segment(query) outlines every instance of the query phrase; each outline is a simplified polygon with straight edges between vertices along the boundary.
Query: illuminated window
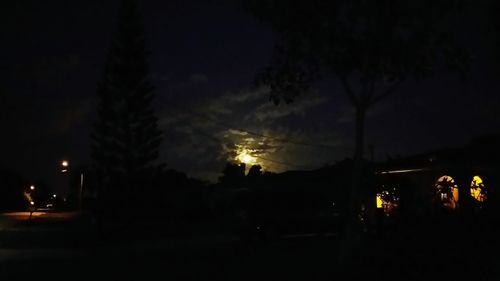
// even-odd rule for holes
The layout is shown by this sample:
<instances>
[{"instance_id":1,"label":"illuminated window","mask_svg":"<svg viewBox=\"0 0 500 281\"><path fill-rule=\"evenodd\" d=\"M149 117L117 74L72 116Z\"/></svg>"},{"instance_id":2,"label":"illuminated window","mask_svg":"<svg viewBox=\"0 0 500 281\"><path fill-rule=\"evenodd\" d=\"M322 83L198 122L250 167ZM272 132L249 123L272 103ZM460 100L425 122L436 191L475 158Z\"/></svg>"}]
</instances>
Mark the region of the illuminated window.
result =
<instances>
[{"instance_id":1,"label":"illuminated window","mask_svg":"<svg viewBox=\"0 0 500 281\"><path fill-rule=\"evenodd\" d=\"M376 207L379 209L383 209L384 214L388 216L396 209L398 208L399 204L399 198L396 193L396 189L394 188L391 190L386 189L383 185L384 190L379 193L377 193L376 198Z\"/></svg>"},{"instance_id":2,"label":"illuminated window","mask_svg":"<svg viewBox=\"0 0 500 281\"><path fill-rule=\"evenodd\" d=\"M471 196L479 202L484 202L487 198L486 190L483 182L482 178L478 176L474 176L472 181L471 184L470 193L471 191Z\"/></svg>"},{"instance_id":3,"label":"illuminated window","mask_svg":"<svg viewBox=\"0 0 500 281\"><path fill-rule=\"evenodd\" d=\"M380 193L376 195L376 207L379 209L383 208L383 203L381 194Z\"/></svg>"},{"instance_id":4,"label":"illuminated window","mask_svg":"<svg viewBox=\"0 0 500 281\"><path fill-rule=\"evenodd\" d=\"M437 192L437 196L443 205L448 208L453 209L457 208L458 204L459 194L458 186L455 184L455 180L450 176L444 175L437 180L435 184L436 192Z\"/></svg>"}]
</instances>

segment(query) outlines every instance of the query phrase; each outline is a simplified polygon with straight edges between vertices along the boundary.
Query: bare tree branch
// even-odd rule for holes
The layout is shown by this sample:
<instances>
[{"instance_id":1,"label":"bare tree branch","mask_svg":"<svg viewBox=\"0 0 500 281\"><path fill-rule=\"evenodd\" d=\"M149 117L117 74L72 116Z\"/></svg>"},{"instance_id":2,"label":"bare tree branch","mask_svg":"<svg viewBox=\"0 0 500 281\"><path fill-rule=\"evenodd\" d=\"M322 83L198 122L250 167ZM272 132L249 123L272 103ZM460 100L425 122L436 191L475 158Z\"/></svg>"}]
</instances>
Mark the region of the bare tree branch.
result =
<instances>
[{"instance_id":1,"label":"bare tree branch","mask_svg":"<svg viewBox=\"0 0 500 281\"><path fill-rule=\"evenodd\" d=\"M378 96L374 96L372 100L370 102L369 100L368 106L370 107L383 100L389 96L394 93L395 89L406 79L403 78L401 78L396 81L386 90L379 95Z\"/></svg>"},{"instance_id":2,"label":"bare tree branch","mask_svg":"<svg viewBox=\"0 0 500 281\"><path fill-rule=\"evenodd\" d=\"M339 75L340 80L345 89L346 93L347 91L348 96L353 103L354 105L358 105L360 102L358 98L352 89L345 74L341 74L343 75Z\"/></svg>"},{"instance_id":3,"label":"bare tree branch","mask_svg":"<svg viewBox=\"0 0 500 281\"><path fill-rule=\"evenodd\" d=\"M371 76L370 83L368 90L368 99L371 99L373 96L375 92L375 89L377 80L377 76L375 74Z\"/></svg>"}]
</instances>

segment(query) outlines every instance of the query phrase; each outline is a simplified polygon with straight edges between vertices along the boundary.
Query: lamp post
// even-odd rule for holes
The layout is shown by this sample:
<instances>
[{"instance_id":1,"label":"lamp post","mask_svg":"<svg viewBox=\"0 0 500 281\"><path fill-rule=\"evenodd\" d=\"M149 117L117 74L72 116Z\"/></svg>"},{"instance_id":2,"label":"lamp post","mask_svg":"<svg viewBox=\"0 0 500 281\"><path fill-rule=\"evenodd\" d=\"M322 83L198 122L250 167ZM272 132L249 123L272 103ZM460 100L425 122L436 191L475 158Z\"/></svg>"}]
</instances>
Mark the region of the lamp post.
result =
<instances>
[{"instance_id":1,"label":"lamp post","mask_svg":"<svg viewBox=\"0 0 500 281\"><path fill-rule=\"evenodd\" d=\"M78 206L80 211L82 211L83 207L83 189L84 175L82 170L80 173L79 187L78 196ZM69 163L67 160L63 160L61 163L61 171L62 173L66 173L69 172Z\"/></svg>"},{"instance_id":2,"label":"lamp post","mask_svg":"<svg viewBox=\"0 0 500 281\"><path fill-rule=\"evenodd\" d=\"M80 174L80 179L79 200L79 208L81 212L83 209L83 187L84 177L83 170Z\"/></svg>"},{"instance_id":3,"label":"lamp post","mask_svg":"<svg viewBox=\"0 0 500 281\"><path fill-rule=\"evenodd\" d=\"M35 185L30 185L29 190L30 191L25 191L24 194L25 198L28 200L30 205L29 205L28 209L30 213L29 216L29 222L31 222L33 211L34 213L35 208L35 204L32 194L35 190Z\"/></svg>"}]
</instances>

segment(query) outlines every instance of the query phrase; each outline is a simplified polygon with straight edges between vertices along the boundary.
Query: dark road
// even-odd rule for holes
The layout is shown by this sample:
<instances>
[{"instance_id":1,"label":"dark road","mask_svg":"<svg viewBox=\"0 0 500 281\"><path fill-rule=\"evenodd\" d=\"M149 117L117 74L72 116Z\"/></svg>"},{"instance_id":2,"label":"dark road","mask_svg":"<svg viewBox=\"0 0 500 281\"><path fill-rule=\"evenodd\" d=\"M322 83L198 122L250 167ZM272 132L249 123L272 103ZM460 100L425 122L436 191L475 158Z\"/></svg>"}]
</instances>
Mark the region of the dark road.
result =
<instances>
[{"instance_id":1,"label":"dark road","mask_svg":"<svg viewBox=\"0 0 500 281\"><path fill-rule=\"evenodd\" d=\"M432 277L449 278L467 277L476 280L493 280L500 275L500 260L497 256L498 246L494 225L482 220L438 222L431 227L405 228L403 224L396 232L381 233L368 239L364 246L363 253L357 264L348 267L336 264L340 239L336 236L292 236L267 241L251 242L226 233L203 233L201 229L186 235L173 235L161 230L139 230L133 234L119 232L103 234L77 224L68 224L72 221L71 216L59 214L50 219L50 215L32 224L27 224L3 217L0 235L0 270L7 280L156 280L248 280L328 280L370 278L374 280L427 280ZM66 226L61 225L62 221L66 221Z\"/></svg>"},{"instance_id":2,"label":"dark road","mask_svg":"<svg viewBox=\"0 0 500 281\"><path fill-rule=\"evenodd\" d=\"M261 243L245 243L235 236L225 235L192 235L184 237L161 236L152 234L148 238L139 240L130 238L102 236L88 229L55 226L49 224L71 216L58 214L45 216L43 223L35 221L34 225L24 224L17 215L17 222L11 215L8 220L3 215L3 226L0 232L0 265L2 273L11 280L51 279L60 280L67 277L73 280L155 280L161 276L168 280L254 280L258 279L289 280L329 280L335 256L336 240L333 236L321 238L305 236L294 237Z\"/></svg>"}]
</instances>

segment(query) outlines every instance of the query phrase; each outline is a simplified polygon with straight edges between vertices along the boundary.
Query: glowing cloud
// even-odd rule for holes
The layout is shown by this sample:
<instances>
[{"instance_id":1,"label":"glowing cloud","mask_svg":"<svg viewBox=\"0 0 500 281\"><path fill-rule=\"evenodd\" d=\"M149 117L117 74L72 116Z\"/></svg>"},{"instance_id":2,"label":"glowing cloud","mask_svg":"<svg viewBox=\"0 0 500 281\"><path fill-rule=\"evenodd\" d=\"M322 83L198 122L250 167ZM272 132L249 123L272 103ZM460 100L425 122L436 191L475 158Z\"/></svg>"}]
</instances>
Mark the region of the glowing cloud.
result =
<instances>
[{"instance_id":1,"label":"glowing cloud","mask_svg":"<svg viewBox=\"0 0 500 281\"><path fill-rule=\"evenodd\" d=\"M245 148L240 148L242 149L238 149L235 159L236 160L240 162L244 163L248 165L250 164L254 164L256 160L251 154L251 152L250 150Z\"/></svg>"}]
</instances>

